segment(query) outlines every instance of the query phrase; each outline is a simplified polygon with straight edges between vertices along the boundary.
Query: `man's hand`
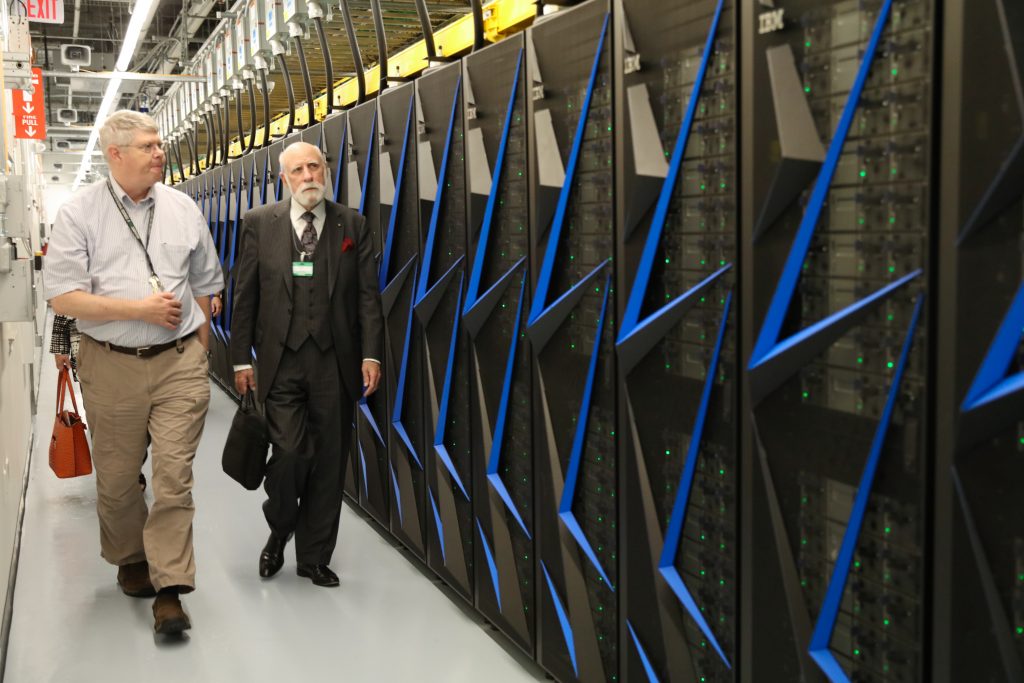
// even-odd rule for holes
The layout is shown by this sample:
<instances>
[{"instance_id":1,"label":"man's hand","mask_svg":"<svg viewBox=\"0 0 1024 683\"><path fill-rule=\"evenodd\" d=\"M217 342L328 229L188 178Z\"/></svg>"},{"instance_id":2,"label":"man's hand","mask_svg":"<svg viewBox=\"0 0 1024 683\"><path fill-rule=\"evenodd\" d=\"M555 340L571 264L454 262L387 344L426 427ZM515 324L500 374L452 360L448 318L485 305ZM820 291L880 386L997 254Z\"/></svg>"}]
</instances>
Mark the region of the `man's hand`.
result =
<instances>
[{"instance_id":1,"label":"man's hand","mask_svg":"<svg viewBox=\"0 0 1024 683\"><path fill-rule=\"evenodd\" d=\"M70 356L63 354L55 354L54 357L56 367L59 372L65 368L70 370L71 368Z\"/></svg>"},{"instance_id":2,"label":"man's hand","mask_svg":"<svg viewBox=\"0 0 1024 683\"><path fill-rule=\"evenodd\" d=\"M145 322L163 327L169 330L175 330L181 322L182 304L179 300L175 299L173 294L169 292L158 292L138 302L140 314L138 318Z\"/></svg>"},{"instance_id":3,"label":"man's hand","mask_svg":"<svg viewBox=\"0 0 1024 683\"><path fill-rule=\"evenodd\" d=\"M210 308L212 316L216 316L220 314L223 308L221 299L220 295L216 294L211 296L210 301Z\"/></svg>"},{"instance_id":4,"label":"man's hand","mask_svg":"<svg viewBox=\"0 0 1024 683\"><path fill-rule=\"evenodd\" d=\"M244 396L250 389L255 392L256 388L254 373L252 368L235 371L235 388L241 396Z\"/></svg>"},{"instance_id":5,"label":"man's hand","mask_svg":"<svg viewBox=\"0 0 1024 683\"><path fill-rule=\"evenodd\" d=\"M380 380L381 375L380 364L373 361L363 361L362 366L362 374L364 390L364 396L370 396L377 390Z\"/></svg>"}]
</instances>

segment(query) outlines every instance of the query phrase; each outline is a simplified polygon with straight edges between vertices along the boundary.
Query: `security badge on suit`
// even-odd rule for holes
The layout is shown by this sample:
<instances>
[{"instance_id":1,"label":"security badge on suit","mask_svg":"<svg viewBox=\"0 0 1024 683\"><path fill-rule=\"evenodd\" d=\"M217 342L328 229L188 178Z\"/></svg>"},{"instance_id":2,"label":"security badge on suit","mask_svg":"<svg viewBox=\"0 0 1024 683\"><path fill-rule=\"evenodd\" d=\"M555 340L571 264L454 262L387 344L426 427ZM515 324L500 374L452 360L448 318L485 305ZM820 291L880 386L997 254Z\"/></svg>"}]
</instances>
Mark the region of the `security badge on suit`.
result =
<instances>
[{"instance_id":1,"label":"security badge on suit","mask_svg":"<svg viewBox=\"0 0 1024 683\"><path fill-rule=\"evenodd\" d=\"M259 574L267 579L281 569L285 544L294 532L299 574L322 586L338 586L338 578L327 566L336 543L343 487L343 475L355 399L375 391L380 378L379 364L368 359L380 358L383 325L371 240L362 217L350 209L322 199L325 162L318 148L297 142L282 153L281 168L294 197L246 213L235 292L231 350L239 393L253 388L250 348L255 346L259 379L255 386L257 397L264 402L272 449L265 482L268 498L262 507L272 533L260 557Z\"/></svg>"}]
</instances>

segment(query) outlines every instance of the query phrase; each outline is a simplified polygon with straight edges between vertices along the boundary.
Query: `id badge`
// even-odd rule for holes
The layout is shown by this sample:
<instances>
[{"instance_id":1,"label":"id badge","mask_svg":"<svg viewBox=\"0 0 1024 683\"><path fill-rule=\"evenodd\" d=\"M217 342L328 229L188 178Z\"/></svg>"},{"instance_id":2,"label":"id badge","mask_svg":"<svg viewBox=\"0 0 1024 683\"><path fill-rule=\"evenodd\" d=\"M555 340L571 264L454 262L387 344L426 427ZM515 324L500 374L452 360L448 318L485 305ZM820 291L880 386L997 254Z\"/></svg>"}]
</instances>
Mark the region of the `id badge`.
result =
<instances>
[{"instance_id":1,"label":"id badge","mask_svg":"<svg viewBox=\"0 0 1024 683\"><path fill-rule=\"evenodd\" d=\"M159 279L156 275L151 275L148 281L151 288L154 294L159 293L163 290L162 285Z\"/></svg>"},{"instance_id":2,"label":"id badge","mask_svg":"<svg viewBox=\"0 0 1024 683\"><path fill-rule=\"evenodd\" d=\"M313 277L314 271L313 264L312 262L298 261L292 261L292 271L293 277Z\"/></svg>"}]
</instances>

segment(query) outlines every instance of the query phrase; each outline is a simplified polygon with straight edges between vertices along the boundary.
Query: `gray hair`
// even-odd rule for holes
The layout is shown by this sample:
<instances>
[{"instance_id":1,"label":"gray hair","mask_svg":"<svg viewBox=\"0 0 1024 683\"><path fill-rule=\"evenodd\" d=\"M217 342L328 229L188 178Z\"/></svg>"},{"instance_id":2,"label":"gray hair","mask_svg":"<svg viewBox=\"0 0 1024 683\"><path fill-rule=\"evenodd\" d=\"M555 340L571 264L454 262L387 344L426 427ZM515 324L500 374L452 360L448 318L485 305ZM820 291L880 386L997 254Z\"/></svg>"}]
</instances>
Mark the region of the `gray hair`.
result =
<instances>
[{"instance_id":1,"label":"gray hair","mask_svg":"<svg viewBox=\"0 0 1024 683\"><path fill-rule=\"evenodd\" d=\"M130 110L121 110L107 117L99 132L99 142L103 155L107 159L109 147L129 145L137 131L154 132L159 132L159 128L155 120L147 114Z\"/></svg>"},{"instance_id":2,"label":"gray hair","mask_svg":"<svg viewBox=\"0 0 1024 683\"><path fill-rule=\"evenodd\" d=\"M297 141L286 146L279 155L278 160L279 168L286 173L284 162L285 155L293 148L307 146L315 150L318 154L323 165L326 171L327 165L327 160L322 150L318 146L302 141Z\"/></svg>"}]
</instances>

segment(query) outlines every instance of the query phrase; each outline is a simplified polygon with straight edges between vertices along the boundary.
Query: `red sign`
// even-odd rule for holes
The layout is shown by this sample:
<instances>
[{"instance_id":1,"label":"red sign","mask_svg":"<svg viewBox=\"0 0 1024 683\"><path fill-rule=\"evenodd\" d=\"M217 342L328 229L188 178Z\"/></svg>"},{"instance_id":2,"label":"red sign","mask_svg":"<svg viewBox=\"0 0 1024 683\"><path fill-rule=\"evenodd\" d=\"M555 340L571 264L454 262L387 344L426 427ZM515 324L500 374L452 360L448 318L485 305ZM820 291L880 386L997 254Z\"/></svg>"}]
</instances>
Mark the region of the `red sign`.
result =
<instances>
[{"instance_id":1,"label":"red sign","mask_svg":"<svg viewBox=\"0 0 1024 683\"><path fill-rule=\"evenodd\" d=\"M51 23L62 24L64 21L64 13L63 0L25 0L25 4L29 21L41 23Z\"/></svg>"},{"instance_id":2,"label":"red sign","mask_svg":"<svg viewBox=\"0 0 1024 683\"><path fill-rule=\"evenodd\" d=\"M46 140L46 134L44 100L41 68L33 67L31 81L33 90L30 96L24 91L16 89L12 91L13 109L15 120L15 138Z\"/></svg>"}]
</instances>

